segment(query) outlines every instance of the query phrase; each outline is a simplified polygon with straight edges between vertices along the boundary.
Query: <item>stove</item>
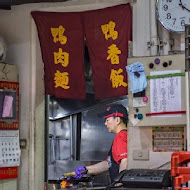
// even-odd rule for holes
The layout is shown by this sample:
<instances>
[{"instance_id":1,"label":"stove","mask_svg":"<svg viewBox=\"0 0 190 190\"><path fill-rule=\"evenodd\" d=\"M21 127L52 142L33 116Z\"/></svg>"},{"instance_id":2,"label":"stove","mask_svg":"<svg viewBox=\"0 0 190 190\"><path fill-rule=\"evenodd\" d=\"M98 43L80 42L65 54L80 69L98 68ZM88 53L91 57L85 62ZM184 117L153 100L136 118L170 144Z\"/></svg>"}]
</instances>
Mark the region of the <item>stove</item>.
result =
<instances>
[{"instance_id":1,"label":"stove","mask_svg":"<svg viewBox=\"0 0 190 190\"><path fill-rule=\"evenodd\" d=\"M172 183L171 179L170 170L161 170L141 169L132 169L130 170L126 170L121 172L117 179L115 179L115 184L120 183L118 182L122 183L122 186L114 186L114 182L111 187L111 185L107 186L106 184L94 183L93 182L92 178L88 177L89 178L84 178L83 181L77 181L76 179L73 181L69 181L73 183L70 187L67 184L66 187L61 189L60 185L61 181L56 181L56 184L54 181L54 186L50 184L48 186L48 190L97 190L113 190L111 189L118 190L125 190L123 189L130 190L151 190L149 189L159 190L164 188L169 189L167 188L172 187Z\"/></svg>"}]
</instances>

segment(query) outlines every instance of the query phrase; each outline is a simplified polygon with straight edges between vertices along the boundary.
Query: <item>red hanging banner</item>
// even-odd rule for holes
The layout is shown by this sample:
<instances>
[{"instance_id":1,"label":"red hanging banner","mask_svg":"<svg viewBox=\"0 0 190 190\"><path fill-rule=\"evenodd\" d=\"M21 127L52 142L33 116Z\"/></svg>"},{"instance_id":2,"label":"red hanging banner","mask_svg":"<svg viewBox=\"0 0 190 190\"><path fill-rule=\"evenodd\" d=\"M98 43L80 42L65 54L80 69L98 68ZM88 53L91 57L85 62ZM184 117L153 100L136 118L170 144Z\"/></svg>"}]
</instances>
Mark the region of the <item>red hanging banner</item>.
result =
<instances>
[{"instance_id":1,"label":"red hanging banner","mask_svg":"<svg viewBox=\"0 0 190 190\"><path fill-rule=\"evenodd\" d=\"M84 12L83 18L84 20L85 34L90 57L90 61L92 65L92 69L95 95L96 99L111 98L120 96L127 95L127 75L126 68L127 64L128 48L128 41L132 41L132 13L131 9L130 4L123 4L103 9L91 11Z\"/></svg>"},{"instance_id":2,"label":"red hanging banner","mask_svg":"<svg viewBox=\"0 0 190 190\"><path fill-rule=\"evenodd\" d=\"M92 66L93 77L95 96L96 99L100 99L109 98L127 95L127 73L125 68L127 65L128 45L128 41L132 40L132 13L130 4L125 4L97 10L71 13L49 12L45 12L35 11L31 13L36 23L40 42L45 73L45 93L47 94L54 95L59 98L64 98L81 99L85 98L86 91L85 87L84 66L84 38L86 38L90 59Z\"/></svg>"},{"instance_id":3,"label":"red hanging banner","mask_svg":"<svg viewBox=\"0 0 190 190\"><path fill-rule=\"evenodd\" d=\"M80 13L71 13L49 12L45 12L35 11L31 13L33 18L36 24L38 32L44 65L45 77L44 75L45 87L45 93L50 95L54 95L59 98L84 99L86 95L85 85L84 64L84 40L83 29L82 27Z\"/></svg>"}]
</instances>

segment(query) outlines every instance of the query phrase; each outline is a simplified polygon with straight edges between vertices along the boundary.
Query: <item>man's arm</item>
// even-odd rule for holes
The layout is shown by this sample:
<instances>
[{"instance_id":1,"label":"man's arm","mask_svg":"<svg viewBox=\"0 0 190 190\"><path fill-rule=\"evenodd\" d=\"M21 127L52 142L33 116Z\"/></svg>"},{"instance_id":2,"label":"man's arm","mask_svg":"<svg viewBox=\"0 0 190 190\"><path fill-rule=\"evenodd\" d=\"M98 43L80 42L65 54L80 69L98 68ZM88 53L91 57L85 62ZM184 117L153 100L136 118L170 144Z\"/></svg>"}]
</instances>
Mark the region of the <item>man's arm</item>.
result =
<instances>
[{"instance_id":1,"label":"man's arm","mask_svg":"<svg viewBox=\"0 0 190 190\"><path fill-rule=\"evenodd\" d=\"M122 159L119 167L119 172L124 171L122 170L127 170L127 158L123 158L125 159Z\"/></svg>"},{"instance_id":2,"label":"man's arm","mask_svg":"<svg viewBox=\"0 0 190 190\"><path fill-rule=\"evenodd\" d=\"M108 171L109 168L108 163L107 161L102 161L98 163L93 165L87 166L86 167L87 171L88 169L88 174L97 175L102 173Z\"/></svg>"}]
</instances>

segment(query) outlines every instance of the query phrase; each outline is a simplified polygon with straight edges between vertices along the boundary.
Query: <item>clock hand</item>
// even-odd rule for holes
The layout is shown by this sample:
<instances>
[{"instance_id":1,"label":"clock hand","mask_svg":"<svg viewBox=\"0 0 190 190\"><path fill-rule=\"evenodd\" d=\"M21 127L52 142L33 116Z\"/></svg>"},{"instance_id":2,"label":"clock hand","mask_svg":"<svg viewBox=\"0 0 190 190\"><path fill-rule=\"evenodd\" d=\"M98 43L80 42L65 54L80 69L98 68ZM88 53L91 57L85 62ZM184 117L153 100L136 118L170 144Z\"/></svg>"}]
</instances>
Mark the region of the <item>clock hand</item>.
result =
<instances>
[{"instance_id":1,"label":"clock hand","mask_svg":"<svg viewBox=\"0 0 190 190\"><path fill-rule=\"evenodd\" d=\"M183 4L182 7L182 8L190 12L190 9L186 8Z\"/></svg>"},{"instance_id":2,"label":"clock hand","mask_svg":"<svg viewBox=\"0 0 190 190\"><path fill-rule=\"evenodd\" d=\"M184 9L190 12L190 9L189 9L182 4L182 0L179 0L179 6L183 7L181 8Z\"/></svg>"}]
</instances>

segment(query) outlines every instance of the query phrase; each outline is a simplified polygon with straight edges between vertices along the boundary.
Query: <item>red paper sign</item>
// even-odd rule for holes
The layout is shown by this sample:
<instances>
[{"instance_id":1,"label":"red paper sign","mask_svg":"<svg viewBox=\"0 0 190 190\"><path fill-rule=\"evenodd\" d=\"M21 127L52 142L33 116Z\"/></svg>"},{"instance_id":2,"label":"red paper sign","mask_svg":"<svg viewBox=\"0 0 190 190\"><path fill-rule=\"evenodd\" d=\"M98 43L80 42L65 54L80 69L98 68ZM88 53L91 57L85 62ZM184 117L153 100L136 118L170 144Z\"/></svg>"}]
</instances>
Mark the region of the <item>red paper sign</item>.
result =
<instances>
[{"instance_id":1,"label":"red paper sign","mask_svg":"<svg viewBox=\"0 0 190 190\"><path fill-rule=\"evenodd\" d=\"M1 99L2 97L1 107L0 114L1 112L0 121L0 129L6 129L4 130L15 129L13 130L18 129L19 125L19 84L20 83L16 82L0 81L0 90L1 88L0 95ZM4 117L3 119L3 109L5 109L7 105L3 105L3 103L2 103L5 99L6 96L15 97L13 98L12 107L12 115L9 117ZM14 95L15 93L15 96L11 96Z\"/></svg>"},{"instance_id":2,"label":"red paper sign","mask_svg":"<svg viewBox=\"0 0 190 190\"><path fill-rule=\"evenodd\" d=\"M0 179L5 179L18 178L18 167L7 167L3 168L0 168Z\"/></svg>"}]
</instances>

